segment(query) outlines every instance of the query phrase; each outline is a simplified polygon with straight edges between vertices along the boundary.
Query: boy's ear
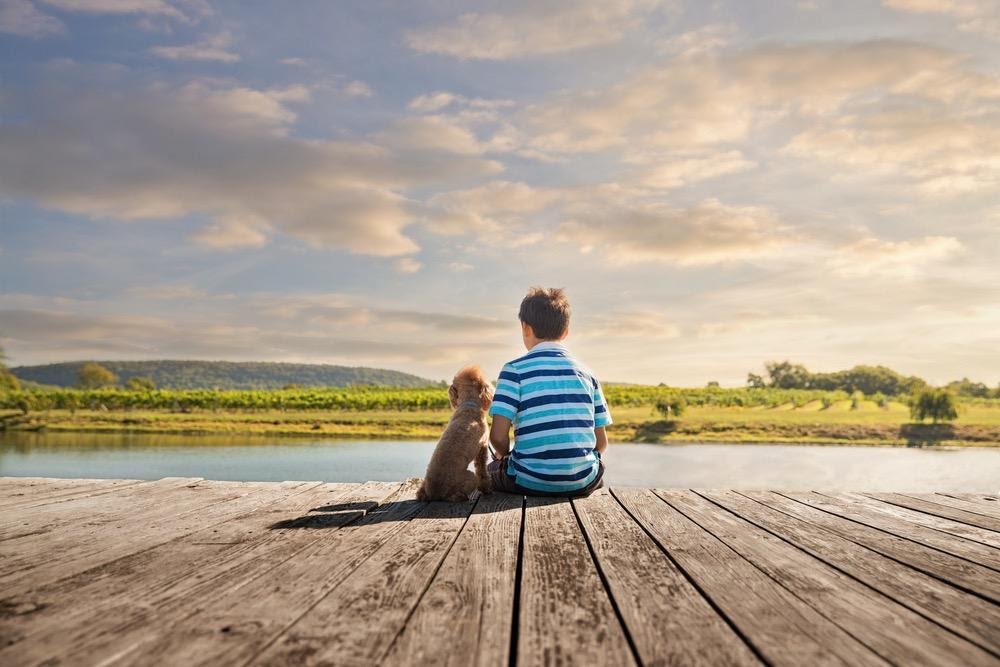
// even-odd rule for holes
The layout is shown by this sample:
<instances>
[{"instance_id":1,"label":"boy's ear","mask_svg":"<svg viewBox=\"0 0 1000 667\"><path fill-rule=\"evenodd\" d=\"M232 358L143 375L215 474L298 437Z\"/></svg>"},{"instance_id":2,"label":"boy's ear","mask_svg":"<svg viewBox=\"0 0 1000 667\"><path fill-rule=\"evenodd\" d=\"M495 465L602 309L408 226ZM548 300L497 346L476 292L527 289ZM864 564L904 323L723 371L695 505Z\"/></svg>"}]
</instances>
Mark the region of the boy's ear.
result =
<instances>
[{"instance_id":1,"label":"boy's ear","mask_svg":"<svg viewBox=\"0 0 1000 667\"><path fill-rule=\"evenodd\" d=\"M522 321L522 334L526 337L534 337L534 332L532 326Z\"/></svg>"}]
</instances>

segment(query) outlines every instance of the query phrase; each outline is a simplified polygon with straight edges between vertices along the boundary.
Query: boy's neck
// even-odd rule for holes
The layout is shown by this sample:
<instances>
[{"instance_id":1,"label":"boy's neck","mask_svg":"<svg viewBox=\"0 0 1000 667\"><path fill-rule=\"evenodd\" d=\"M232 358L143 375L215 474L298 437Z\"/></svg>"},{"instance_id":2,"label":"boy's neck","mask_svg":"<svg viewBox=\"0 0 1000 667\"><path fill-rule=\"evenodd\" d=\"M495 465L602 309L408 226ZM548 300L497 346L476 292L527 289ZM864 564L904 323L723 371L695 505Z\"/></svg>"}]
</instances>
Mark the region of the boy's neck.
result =
<instances>
[{"instance_id":1,"label":"boy's neck","mask_svg":"<svg viewBox=\"0 0 1000 667\"><path fill-rule=\"evenodd\" d=\"M528 351L533 350L541 345L545 344L563 346L563 339L537 339L533 341Z\"/></svg>"}]
</instances>

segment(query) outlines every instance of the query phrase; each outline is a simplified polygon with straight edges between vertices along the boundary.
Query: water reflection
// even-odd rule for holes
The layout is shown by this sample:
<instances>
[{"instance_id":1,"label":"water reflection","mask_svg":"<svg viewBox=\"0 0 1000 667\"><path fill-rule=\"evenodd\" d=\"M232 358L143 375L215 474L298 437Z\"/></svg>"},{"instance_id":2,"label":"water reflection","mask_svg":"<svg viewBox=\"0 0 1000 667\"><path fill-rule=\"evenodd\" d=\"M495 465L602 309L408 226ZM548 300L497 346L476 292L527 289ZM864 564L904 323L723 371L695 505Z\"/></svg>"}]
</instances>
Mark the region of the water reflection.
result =
<instances>
[{"instance_id":1,"label":"water reflection","mask_svg":"<svg viewBox=\"0 0 1000 667\"><path fill-rule=\"evenodd\" d=\"M208 479L278 481L288 480L363 481L392 481L422 475L434 444L430 441L340 441L218 435L199 436L159 434L9 433L0 435L0 475L153 479L166 476L202 477ZM996 493L1000 490L1000 448L940 449L785 445L653 444L612 444L605 457L609 484L657 487L771 489L800 490L942 491Z\"/></svg>"}]
</instances>

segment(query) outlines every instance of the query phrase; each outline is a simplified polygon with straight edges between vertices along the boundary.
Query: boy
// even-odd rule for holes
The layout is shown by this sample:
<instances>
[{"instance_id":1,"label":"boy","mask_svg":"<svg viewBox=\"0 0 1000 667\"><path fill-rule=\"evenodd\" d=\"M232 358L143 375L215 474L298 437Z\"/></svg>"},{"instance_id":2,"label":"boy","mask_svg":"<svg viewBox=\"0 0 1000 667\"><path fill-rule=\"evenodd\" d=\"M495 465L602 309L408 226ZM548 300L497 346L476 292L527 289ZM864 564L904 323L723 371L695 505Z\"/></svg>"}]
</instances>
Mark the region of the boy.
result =
<instances>
[{"instance_id":1,"label":"boy","mask_svg":"<svg viewBox=\"0 0 1000 667\"><path fill-rule=\"evenodd\" d=\"M572 357L562 342L568 335L570 305L562 289L532 288L521 303L519 314L527 354L503 365L489 413L493 418L490 437L495 459L487 466L494 490L527 495L584 496L601 487L604 468L599 456L607 446L605 427L612 422L599 382L589 371ZM513 424L515 441L511 450L509 430Z\"/></svg>"}]
</instances>

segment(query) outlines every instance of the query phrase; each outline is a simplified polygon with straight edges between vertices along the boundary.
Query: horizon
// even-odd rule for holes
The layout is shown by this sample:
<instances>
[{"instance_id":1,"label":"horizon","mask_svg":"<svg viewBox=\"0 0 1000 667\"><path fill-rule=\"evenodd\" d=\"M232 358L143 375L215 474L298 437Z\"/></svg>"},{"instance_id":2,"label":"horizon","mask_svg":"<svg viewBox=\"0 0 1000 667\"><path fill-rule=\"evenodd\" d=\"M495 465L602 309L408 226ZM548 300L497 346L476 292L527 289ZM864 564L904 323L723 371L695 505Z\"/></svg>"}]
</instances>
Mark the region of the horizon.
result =
<instances>
[{"instance_id":1,"label":"horizon","mask_svg":"<svg viewBox=\"0 0 1000 667\"><path fill-rule=\"evenodd\" d=\"M523 352L516 310L529 285L564 286L574 309L568 346L607 383L741 386L768 361L788 359L818 373L876 364L941 385L966 377L995 388L1000 382L1000 9L991 1L873 0L697 3L668 0L296 4L295 8L200 0L3 0L0 6L0 343L12 367L77 360L170 360L311 363L392 369L428 378L450 378L460 366L474 362L490 374Z\"/></svg>"}]
</instances>

